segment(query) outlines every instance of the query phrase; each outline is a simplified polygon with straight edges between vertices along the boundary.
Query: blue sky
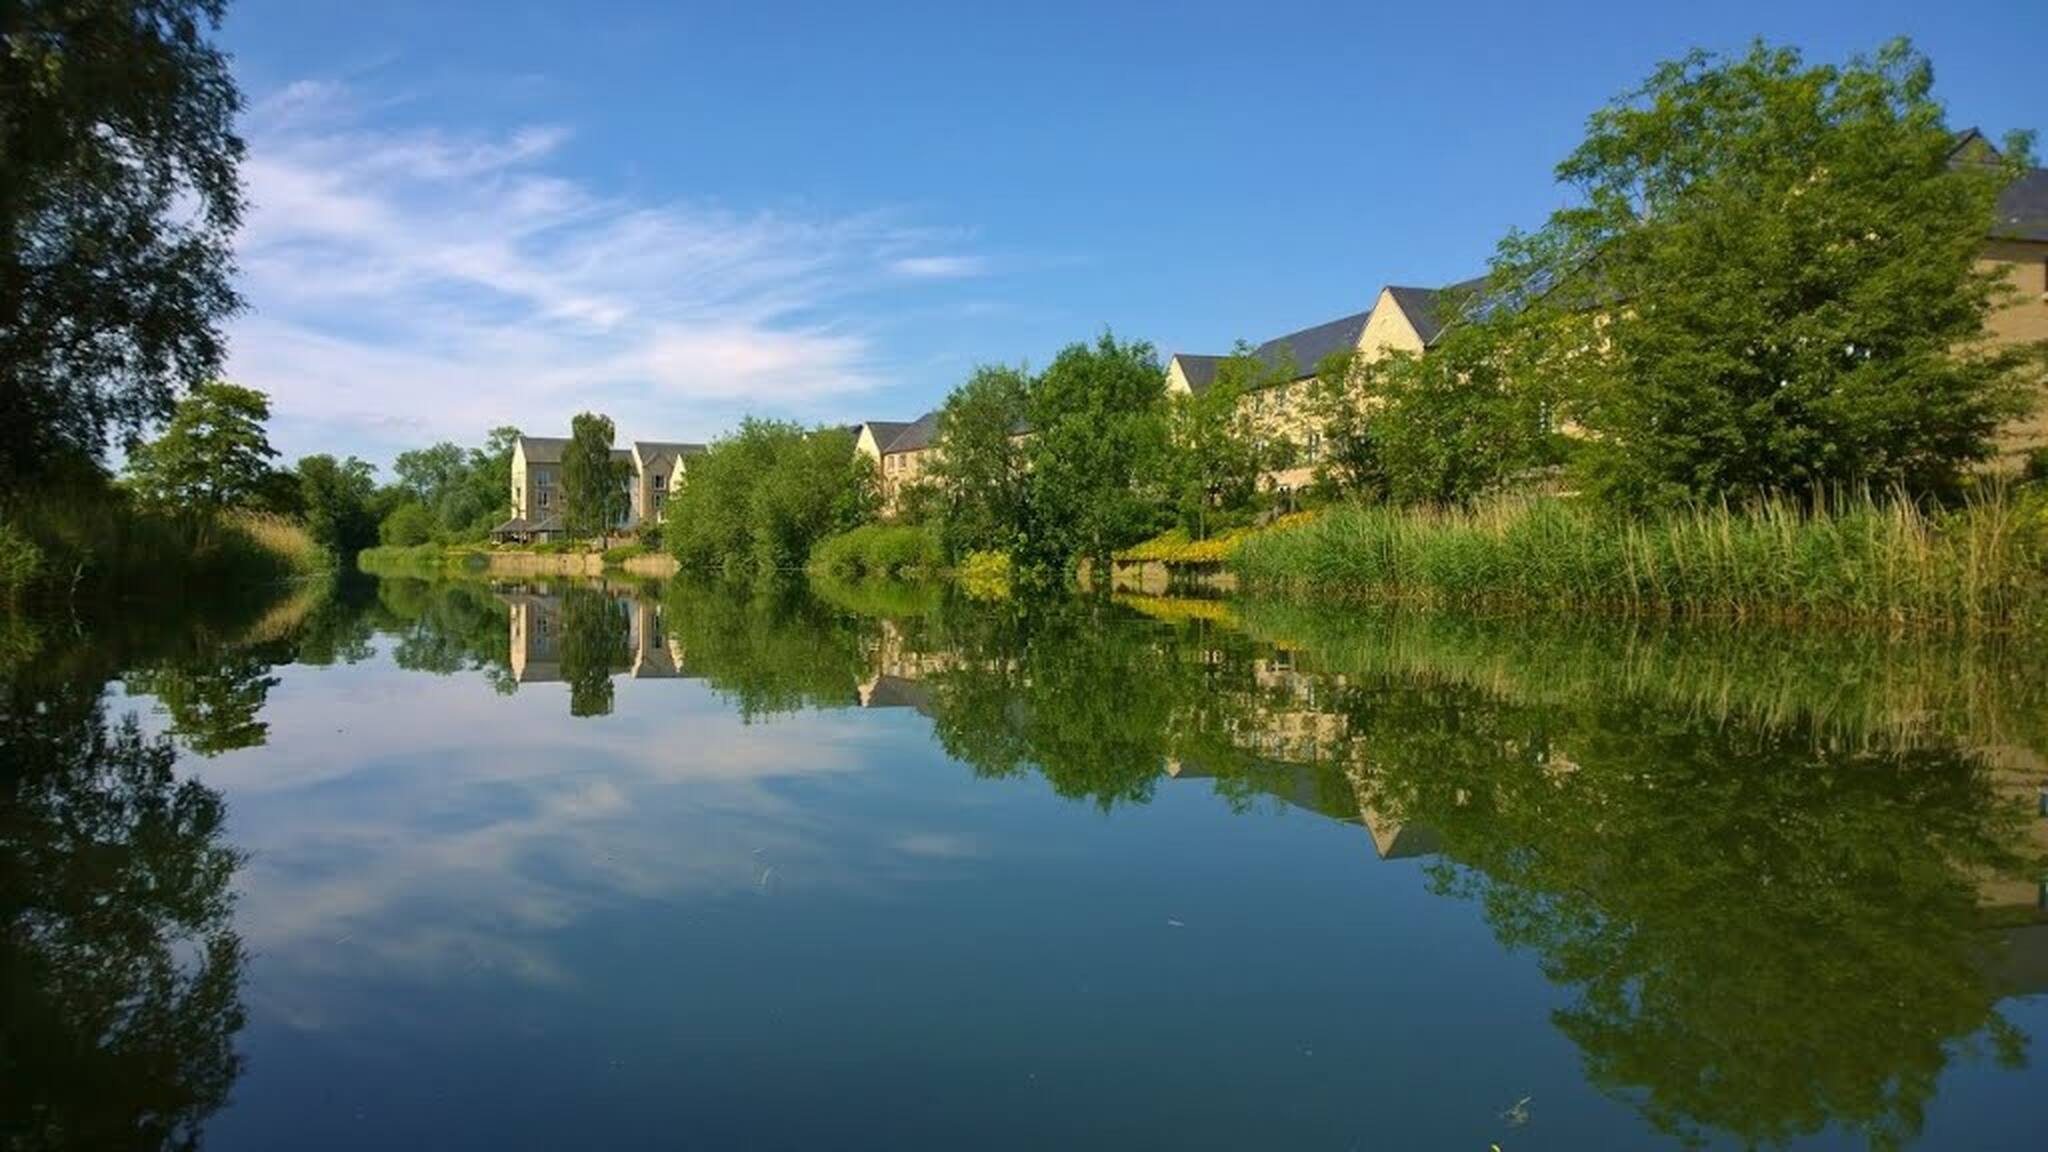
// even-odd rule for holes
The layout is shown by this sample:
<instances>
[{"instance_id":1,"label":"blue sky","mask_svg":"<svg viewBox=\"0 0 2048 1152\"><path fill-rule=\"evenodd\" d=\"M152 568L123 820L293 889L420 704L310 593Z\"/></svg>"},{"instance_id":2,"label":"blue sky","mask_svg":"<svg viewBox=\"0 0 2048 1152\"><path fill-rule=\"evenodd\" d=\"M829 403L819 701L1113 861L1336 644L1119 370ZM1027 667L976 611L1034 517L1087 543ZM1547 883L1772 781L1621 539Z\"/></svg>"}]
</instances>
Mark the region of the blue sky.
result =
<instances>
[{"instance_id":1,"label":"blue sky","mask_svg":"<svg viewBox=\"0 0 2048 1152\"><path fill-rule=\"evenodd\" d=\"M1317 3L972 4L522 3L515 0L242 0L222 34L248 97L250 217L240 249L249 313L234 323L230 375L272 393L281 450L357 452L383 465L397 449L445 438L474 443L496 423L555 433L584 408L611 413L625 439L711 438L747 412L832 423L916 417L980 362L1045 362L1064 344L1111 328L1162 350L1216 351L1367 308L1382 283L1440 284L1478 272L1503 229L1537 224L1562 198L1550 175L1595 108L1688 47L1737 50L1758 34L1833 61L1906 33L1933 58L1952 124L2048 129L2048 3L1463 4L1429 9Z\"/></svg>"}]
</instances>

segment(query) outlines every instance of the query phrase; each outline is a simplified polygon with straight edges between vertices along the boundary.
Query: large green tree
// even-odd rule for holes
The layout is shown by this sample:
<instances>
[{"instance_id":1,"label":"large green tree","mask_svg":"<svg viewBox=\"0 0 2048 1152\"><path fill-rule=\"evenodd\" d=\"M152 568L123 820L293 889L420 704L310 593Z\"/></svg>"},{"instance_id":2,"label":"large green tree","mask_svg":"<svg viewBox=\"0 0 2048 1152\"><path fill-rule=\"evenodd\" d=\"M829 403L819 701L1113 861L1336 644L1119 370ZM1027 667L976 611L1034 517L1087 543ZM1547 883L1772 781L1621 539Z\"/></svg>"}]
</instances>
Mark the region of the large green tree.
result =
<instances>
[{"instance_id":1,"label":"large green tree","mask_svg":"<svg viewBox=\"0 0 2048 1152\"><path fill-rule=\"evenodd\" d=\"M564 524L572 534L584 537L605 536L622 521L629 497L626 487L628 465L612 457L615 434L613 422L606 416L585 412L572 419L570 440L562 455L562 472L565 509Z\"/></svg>"},{"instance_id":2,"label":"large green tree","mask_svg":"<svg viewBox=\"0 0 2048 1152\"><path fill-rule=\"evenodd\" d=\"M1018 439L1027 419L1031 379L1022 369L984 365L950 394L939 415L938 438L943 447L929 473L937 490L941 539L951 557L979 550L1010 552L1029 529L1029 485L1025 449Z\"/></svg>"},{"instance_id":3,"label":"large green tree","mask_svg":"<svg viewBox=\"0 0 2048 1152\"><path fill-rule=\"evenodd\" d=\"M151 502L187 508L218 510L263 502L270 487L271 461L277 454L268 441L264 425L270 414L268 398L259 391L219 381L199 385L179 403L164 433L154 441L136 446L129 459L130 482L140 497Z\"/></svg>"},{"instance_id":4,"label":"large green tree","mask_svg":"<svg viewBox=\"0 0 2048 1152\"><path fill-rule=\"evenodd\" d=\"M376 543L379 516L371 504L376 494L373 466L353 456L341 461L326 453L301 458L297 466L306 526L315 540L334 554L346 557Z\"/></svg>"},{"instance_id":5,"label":"large green tree","mask_svg":"<svg viewBox=\"0 0 2048 1152\"><path fill-rule=\"evenodd\" d=\"M1807 64L1796 50L1758 44L1737 57L1697 52L1658 67L1641 87L1591 116L1585 140L1556 170L1578 196L1536 232L1503 242L1482 307L1491 329L1523 348L1544 347L1571 419L1586 433L1579 456L1587 486L1627 505L1863 484L1939 492L1992 450L1994 431L2019 408L2031 351L1976 342L2000 292L1998 276L1976 268L2000 190L2028 161L2028 139L2013 137L1998 163L1960 162L1926 59L1902 40L1841 66Z\"/></svg>"},{"instance_id":6,"label":"large green tree","mask_svg":"<svg viewBox=\"0 0 2048 1152\"><path fill-rule=\"evenodd\" d=\"M666 520L666 544L682 565L693 570L764 573L802 568L814 544L825 537L857 526L872 516L876 500L874 471L871 462L855 453L852 433L842 428L807 429L793 423L747 418L734 433L712 444L705 455L692 460L688 482L672 498Z\"/></svg>"},{"instance_id":7,"label":"large green tree","mask_svg":"<svg viewBox=\"0 0 2048 1152\"><path fill-rule=\"evenodd\" d=\"M1158 493L1144 490L1143 480L1152 475L1167 444L1164 371L1150 343L1122 343L1106 331L1093 345L1078 343L1066 347L1039 377L1030 397L1031 436L1028 453L1035 530L1027 544L1027 559L1056 566L1086 556L1102 571L1112 550L1147 536L1157 525Z\"/></svg>"},{"instance_id":8,"label":"large green tree","mask_svg":"<svg viewBox=\"0 0 2048 1152\"><path fill-rule=\"evenodd\" d=\"M245 149L232 124L242 102L226 58L210 40L225 10L224 0L12 0L0 6L0 342L0 490L42 478L68 461L98 455L112 432L133 436L169 414L178 386L198 386L220 371L224 350L220 324L240 306L232 284L231 240L243 210L237 167Z\"/></svg>"}]
</instances>

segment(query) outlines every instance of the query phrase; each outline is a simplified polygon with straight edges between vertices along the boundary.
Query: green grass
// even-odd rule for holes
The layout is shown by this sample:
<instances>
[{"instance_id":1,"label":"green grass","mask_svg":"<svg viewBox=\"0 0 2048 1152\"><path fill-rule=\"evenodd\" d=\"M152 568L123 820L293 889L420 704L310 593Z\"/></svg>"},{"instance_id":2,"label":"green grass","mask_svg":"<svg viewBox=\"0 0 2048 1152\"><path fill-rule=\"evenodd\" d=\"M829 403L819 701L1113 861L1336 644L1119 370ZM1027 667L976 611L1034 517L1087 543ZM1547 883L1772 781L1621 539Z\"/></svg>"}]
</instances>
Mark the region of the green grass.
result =
<instances>
[{"instance_id":1,"label":"green grass","mask_svg":"<svg viewBox=\"0 0 2048 1152\"><path fill-rule=\"evenodd\" d=\"M1232 562L1247 591L1447 605L1751 618L1814 618L1981 631L2048 626L2048 503L2039 492L1995 491L1954 510L1930 513L1906 501L1847 498L1812 507L1771 500L1749 510L1707 505L1641 519L1619 519L1563 497L1503 497L1464 509L1400 509L1381 506L1342 506L1310 522L1254 536L1242 542Z\"/></svg>"},{"instance_id":2,"label":"green grass","mask_svg":"<svg viewBox=\"0 0 2048 1152\"><path fill-rule=\"evenodd\" d=\"M939 577L945 570L943 551L935 534L925 527L908 525L870 524L821 540L811 553L810 570L840 580L863 580L873 578L912 580Z\"/></svg>"}]
</instances>

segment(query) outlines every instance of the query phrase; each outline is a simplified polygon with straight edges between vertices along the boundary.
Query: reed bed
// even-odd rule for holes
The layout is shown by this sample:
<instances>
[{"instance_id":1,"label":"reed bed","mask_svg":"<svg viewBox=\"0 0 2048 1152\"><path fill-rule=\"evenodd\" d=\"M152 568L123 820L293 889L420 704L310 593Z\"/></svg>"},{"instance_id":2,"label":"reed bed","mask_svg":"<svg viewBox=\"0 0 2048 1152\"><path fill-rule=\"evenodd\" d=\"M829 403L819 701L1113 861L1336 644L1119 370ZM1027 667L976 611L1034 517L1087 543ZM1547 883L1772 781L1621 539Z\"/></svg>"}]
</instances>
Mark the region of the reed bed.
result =
<instances>
[{"instance_id":1,"label":"reed bed","mask_svg":"<svg viewBox=\"0 0 2048 1152\"><path fill-rule=\"evenodd\" d=\"M2035 493L1995 491L1953 509L1932 512L1906 500L1855 495L1805 504L1776 498L1745 508L1708 504L1638 519L1623 519L1564 497L1501 497L1464 508L1340 507L1311 522L1260 534L1240 544L1233 564L1246 589L1268 593L1453 605L1609 611L1644 614L1887 621L1902 626L1997 630L2048 623L2048 502Z\"/></svg>"}]
</instances>

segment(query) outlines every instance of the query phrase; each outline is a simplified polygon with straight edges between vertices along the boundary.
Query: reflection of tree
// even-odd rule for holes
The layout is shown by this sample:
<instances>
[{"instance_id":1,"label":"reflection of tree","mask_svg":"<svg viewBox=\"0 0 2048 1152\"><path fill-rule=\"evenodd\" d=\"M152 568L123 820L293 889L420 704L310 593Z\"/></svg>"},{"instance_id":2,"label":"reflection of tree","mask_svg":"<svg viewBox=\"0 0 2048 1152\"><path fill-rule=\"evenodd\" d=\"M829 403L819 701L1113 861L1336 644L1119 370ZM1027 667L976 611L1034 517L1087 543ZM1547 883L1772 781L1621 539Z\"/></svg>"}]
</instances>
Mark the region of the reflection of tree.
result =
<instances>
[{"instance_id":1,"label":"reflection of tree","mask_svg":"<svg viewBox=\"0 0 2048 1152\"><path fill-rule=\"evenodd\" d=\"M171 731L196 753L211 756L237 749L262 746L269 728L258 718L271 689L279 683L269 660L250 649L221 649L204 656L168 662L129 674L125 682L130 693L152 696L171 720Z\"/></svg>"},{"instance_id":2,"label":"reflection of tree","mask_svg":"<svg viewBox=\"0 0 2048 1152\"><path fill-rule=\"evenodd\" d=\"M1915 1135L1953 1041L1987 1030L2003 1060L2021 1060L2024 1040L1996 1014L1981 962L1987 943L1976 908L1976 881L2013 863L2017 813L1999 801L1982 762L1950 745L1844 750L1799 721L1767 729L1648 710L1635 701L1591 700L1576 707L1511 705L1469 689L1427 693L1408 683L1354 691L1352 723L1369 763L1369 799L1382 812L1436 829L1450 858L1437 874L1445 888L1479 897L1503 942L1537 951L1547 974L1579 992L1557 1023L1584 1051L1593 1081L1612 1091L1639 1090L1645 1115L1662 1130L1696 1139L1717 1128L1750 1143L1778 1143L1834 1124L1866 1131L1883 1146Z\"/></svg>"},{"instance_id":3,"label":"reflection of tree","mask_svg":"<svg viewBox=\"0 0 2048 1152\"><path fill-rule=\"evenodd\" d=\"M773 583L749 585L677 580L665 592L665 618L673 630L677 652L690 671L735 705L746 719L808 707L844 707L853 703L869 665L861 639L873 626L834 611L799 588Z\"/></svg>"},{"instance_id":4,"label":"reflection of tree","mask_svg":"<svg viewBox=\"0 0 2048 1152\"><path fill-rule=\"evenodd\" d=\"M932 676L935 731L948 753L990 776L1009 775L1028 765L1041 772L1061 796L1093 798L1102 805L1147 801L1164 767L1176 710L1197 681L1198 664L1176 630L1139 626L1102 601L1062 601L1039 605L1018 617L1002 612L949 617L942 635L953 656L952 667Z\"/></svg>"},{"instance_id":5,"label":"reflection of tree","mask_svg":"<svg viewBox=\"0 0 2048 1152\"><path fill-rule=\"evenodd\" d=\"M385 577L378 582L377 597L382 625L396 637L391 656L399 668L445 675L473 669L484 671L497 691L509 695L518 685L511 673L507 608L484 584L459 580L431 581L401 577Z\"/></svg>"},{"instance_id":6,"label":"reflection of tree","mask_svg":"<svg viewBox=\"0 0 2048 1152\"><path fill-rule=\"evenodd\" d=\"M561 599L560 662L563 676L570 687L570 715L579 717L608 715L612 710L614 694L611 673L629 660L628 621L622 609L626 604L599 590L573 585L564 588Z\"/></svg>"},{"instance_id":7,"label":"reflection of tree","mask_svg":"<svg viewBox=\"0 0 2048 1152\"><path fill-rule=\"evenodd\" d=\"M231 1042L244 1021L239 996L244 954L231 925L230 882L240 857L220 839L225 811L219 795L195 780L177 781L169 739L146 740L132 716L110 729L95 680L40 694L6 684L0 724L0 981L6 999L0 1022L0 1121L11 1147L196 1148L204 1120L224 1103L241 1065Z\"/></svg>"}]
</instances>

